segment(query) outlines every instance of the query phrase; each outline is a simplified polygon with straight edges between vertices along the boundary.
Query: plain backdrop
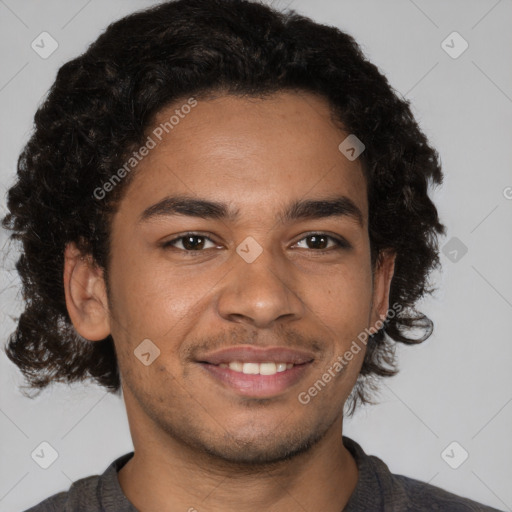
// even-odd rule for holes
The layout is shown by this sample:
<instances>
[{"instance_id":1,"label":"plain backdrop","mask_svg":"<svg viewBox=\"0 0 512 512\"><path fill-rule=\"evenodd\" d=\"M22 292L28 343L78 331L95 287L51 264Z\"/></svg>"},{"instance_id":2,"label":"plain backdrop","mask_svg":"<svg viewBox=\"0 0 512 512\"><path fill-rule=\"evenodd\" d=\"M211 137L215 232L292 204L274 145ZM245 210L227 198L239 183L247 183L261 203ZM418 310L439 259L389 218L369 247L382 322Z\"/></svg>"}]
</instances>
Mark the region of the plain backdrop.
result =
<instances>
[{"instance_id":1,"label":"plain backdrop","mask_svg":"<svg viewBox=\"0 0 512 512\"><path fill-rule=\"evenodd\" d=\"M419 479L504 510L512 510L512 305L512 168L512 30L512 3L508 0L390 0L275 0L274 6L294 9L322 23L335 25L354 36L370 59L385 73L393 87L411 102L415 117L441 156L446 181L433 195L448 233L441 241L443 270L434 276L438 292L422 304L422 309L435 321L433 337L418 347L399 347L400 374L382 382L378 405L361 408L352 419L346 421L344 433L359 442L367 452L381 457L393 472ZM24 380L2 351L0 355L0 511L18 512L59 491L67 490L74 480L103 472L114 459L133 449L122 400L94 385L54 386L33 400L23 397L18 388ZM0 213L5 214L5 192L14 180L17 157L30 134L34 114L63 63L83 52L109 23L133 11L156 4L148 0L23 0L0 0L0 176L1 184ZM22 304L17 274L12 271L16 254L2 254L0 333L2 347L13 329ZM47 469L40 468L30 456L43 441L55 448L59 458ZM45 30L58 42L58 49L49 57L43 60L30 45ZM1 232L0 247L6 248L7 233ZM460 462L467 451L468 457L456 470L449 466Z\"/></svg>"}]
</instances>

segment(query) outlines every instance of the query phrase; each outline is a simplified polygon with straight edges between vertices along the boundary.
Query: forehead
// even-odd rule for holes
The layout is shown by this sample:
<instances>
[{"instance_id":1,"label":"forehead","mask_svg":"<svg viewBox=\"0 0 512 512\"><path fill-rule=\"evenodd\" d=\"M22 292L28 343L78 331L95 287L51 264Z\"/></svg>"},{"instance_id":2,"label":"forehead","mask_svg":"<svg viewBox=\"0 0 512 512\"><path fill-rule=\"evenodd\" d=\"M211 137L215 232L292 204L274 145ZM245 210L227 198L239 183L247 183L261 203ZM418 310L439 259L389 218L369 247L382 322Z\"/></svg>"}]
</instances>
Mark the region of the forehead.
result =
<instances>
[{"instance_id":1,"label":"forehead","mask_svg":"<svg viewBox=\"0 0 512 512\"><path fill-rule=\"evenodd\" d=\"M130 210L140 212L167 195L185 194L233 204L263 215L262 205L273 210L273 204L280 208L290 200L323 198L335 195L348 196L367 217L366 184L359 159L350 162L337 148L348 134L332 121L328 102L319 96L303 92L279 92L265 99L227 95L205 100L198 98L195 104L188 99L176 102L158 112L146 133L155 145L137 166L136 173L125 195L130 203Z\"/></svg>"}]
</instances>

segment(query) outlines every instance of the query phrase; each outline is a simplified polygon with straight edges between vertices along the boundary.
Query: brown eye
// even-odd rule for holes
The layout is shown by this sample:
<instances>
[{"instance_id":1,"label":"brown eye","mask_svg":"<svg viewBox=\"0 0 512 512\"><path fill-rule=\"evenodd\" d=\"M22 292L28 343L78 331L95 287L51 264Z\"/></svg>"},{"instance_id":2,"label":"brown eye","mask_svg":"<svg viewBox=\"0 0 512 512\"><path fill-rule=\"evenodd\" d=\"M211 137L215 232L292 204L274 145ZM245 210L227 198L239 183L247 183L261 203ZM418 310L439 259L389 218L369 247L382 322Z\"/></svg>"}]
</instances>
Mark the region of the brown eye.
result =
<instances>
[{"instance_id":1,"label":"brown eye","mask_svg":"<svg viewBox=\"0 0 512 512\"><path fill-rule=\"evenodd\" d=\"M304 244L304 240L306 245L301 247L303 248L320 251L327 251L342 248L348 248L351 246L345 241L323 233L315 233L307 236L300 240L297 244Z\"/></svg>"},{"instance_id":2,"label":"brown eye","mask_svg":"<svg viewBox=\"0 0 512 512\"><path fill-rule=\"evenodd\" d=\"M180 250L187 251L194 251L198 252L206 248L216 247L215 246L214 242L209 238L205 236L196 234L186 234L163 244L162 246L165 248L169 247L173 247ZM211 247L205 247L208 242L212 244Z\"/></svg>"},{"instance_id":3,"label":"brown eye","mask_svg":"<svg viewBox=\"0 0 512 512\"><path fill-rule=\"evenodd\" d=\"M329 237L321 235L312 235L306 238L309 242L307 242L308 248L315 249L326 249L328 245Z\"/></svg>"}]
</instances>

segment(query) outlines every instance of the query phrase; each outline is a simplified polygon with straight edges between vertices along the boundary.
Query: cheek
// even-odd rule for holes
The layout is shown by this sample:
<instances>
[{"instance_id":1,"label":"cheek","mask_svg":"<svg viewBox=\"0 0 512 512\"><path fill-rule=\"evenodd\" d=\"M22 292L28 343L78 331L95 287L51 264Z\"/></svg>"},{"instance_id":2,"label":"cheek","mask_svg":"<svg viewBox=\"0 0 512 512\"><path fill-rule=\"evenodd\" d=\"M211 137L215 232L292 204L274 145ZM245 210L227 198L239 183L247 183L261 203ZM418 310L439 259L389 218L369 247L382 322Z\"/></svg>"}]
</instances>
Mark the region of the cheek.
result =
<instances>
[{"instance_id":1,"label":"cheek","mask_svg":"<svg viewBox=\"0 0 512 512\"><path fill-rule=\"evenodd\" d=\"M143 339L149 338L163 351L174 351L173 340L183 339L188 333L198 317L203 314L210 296L210 292L223 276L213 268L206 272L198 272L194 267L171 268L171 264L164 259L141 257L122 260L113 268L111 279L113 311L115 318L113 329L118 339L135 348Z\"/></svg>"},{"instance_id":2,"label":"cheek","mask_svg":"<svg viewBox=\"0 0 512 512\"><path fill-rule=\"evenodd\" d=\"M336 332L341 332L357 336L358 332L368 326L371 307L372 291L371 271L360 266L350 265L334 270L320 280L305 278L304 298L310 306L312 310L322 321L326 325Z\"/></svg>"}]
</instances>

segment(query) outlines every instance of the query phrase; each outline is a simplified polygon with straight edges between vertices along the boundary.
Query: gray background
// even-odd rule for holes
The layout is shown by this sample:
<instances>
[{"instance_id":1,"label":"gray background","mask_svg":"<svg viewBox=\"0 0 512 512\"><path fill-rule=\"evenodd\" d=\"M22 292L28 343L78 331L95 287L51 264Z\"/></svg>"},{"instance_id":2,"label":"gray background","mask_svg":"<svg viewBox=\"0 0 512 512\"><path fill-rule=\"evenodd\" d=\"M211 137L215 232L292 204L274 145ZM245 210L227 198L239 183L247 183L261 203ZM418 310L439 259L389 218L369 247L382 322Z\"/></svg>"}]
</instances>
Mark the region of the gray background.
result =
<instances>
[{"instance_id":1,"label":"gray background","mask_svg":"<svg viewBox=\"0 0 512 512\"><path fill-rule=\"evenodd\" d=\"M345 433L361 443L366 451L384 458L392 471L414 477L503 510L512 510L512 334L512 274L510 267L512 248L512 146L510 137L512 132L512 4L510 0L451 1L401 0L316 0L274 1L281 9L288 5L318 21L337 26L353 35L373 62L385 73L393 87L412 102L413 110L423 129L441 154L446 183L433 194L448 230L442 271L434 276L439 291L422 306L435 322L435 334L421 346L399 348L401 374L382 383L379 405L362 408L345 426ZM73 480L103 472L113 459L133 449L122 400L93 385L53 386L33 401L23 397L16 387L24 381L2 351L0 355L0 511L20 511L59 491L68 489ZM0 0L0 109L0 138L1 214L5 214L5 191L13 182L17 157L31 131L33 115L62 64L82 52L113 19L156 2L137 0L65 0L28 1ZM15 325L13 317L20 312L19 282L15 273L2 269L0 288L0 338L2 346ZM40 468L30 456L43 440L51 444L60 456L47 470ZM60 46L48 59L42 59L30 46L43 30L49 32ZM455 59L448 55L440 44L455 30L470 44L467 50ZM3 268L12 269L14 254L2 256ZM462 48L460 39L447 39L453 53ZM446 464L460 462L463 449L470 455L456 470ZM458 446L443 459L442 452L455 440ZM1 233L0 246L5 248L6 232ZM463 256L461 242L468 250Z\"/></svg>"}]
</instances>

